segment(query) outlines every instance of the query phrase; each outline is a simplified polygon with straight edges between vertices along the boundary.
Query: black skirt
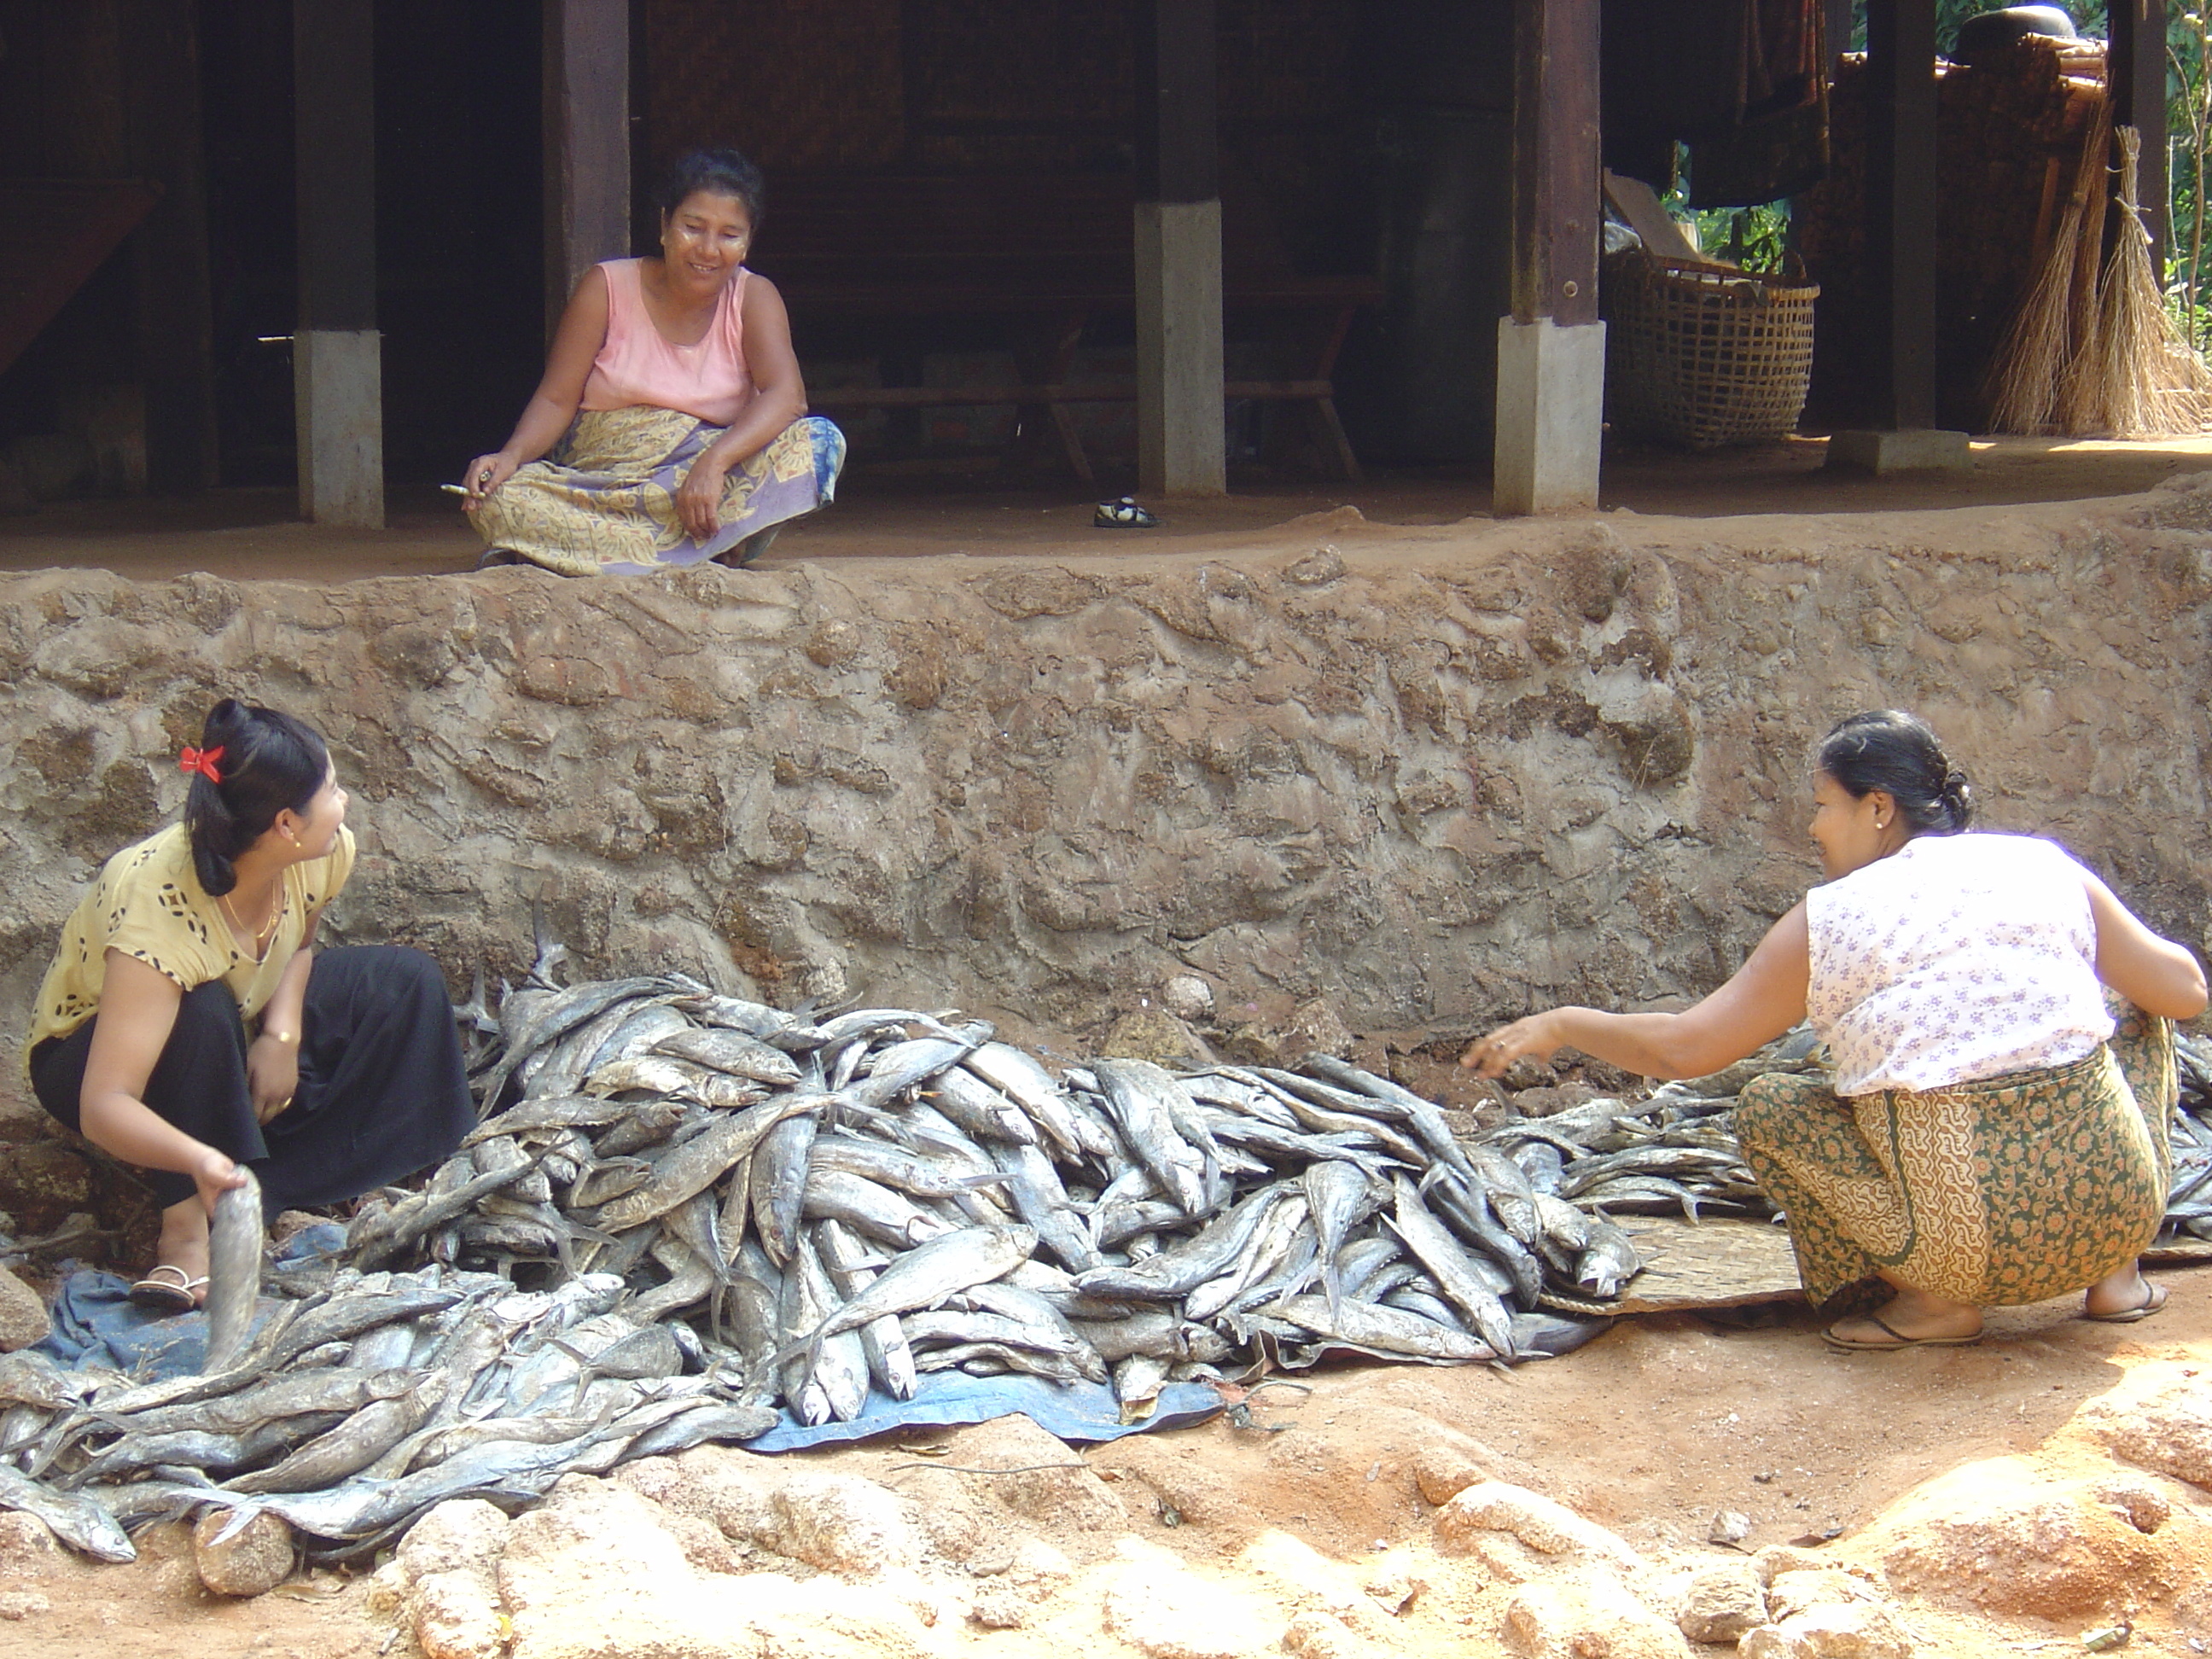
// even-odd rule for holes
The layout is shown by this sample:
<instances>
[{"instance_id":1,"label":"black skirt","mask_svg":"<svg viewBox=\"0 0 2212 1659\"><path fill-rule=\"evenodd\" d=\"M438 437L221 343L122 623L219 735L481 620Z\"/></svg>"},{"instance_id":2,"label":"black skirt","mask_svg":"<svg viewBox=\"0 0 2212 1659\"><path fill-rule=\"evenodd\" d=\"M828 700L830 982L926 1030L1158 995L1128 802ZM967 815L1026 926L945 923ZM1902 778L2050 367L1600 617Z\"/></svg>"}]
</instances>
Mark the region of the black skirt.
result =
<instances>
[{"instance_id":1,"label":"black skirt","mask_svg":"<svg viewBox=\"0 0 2212 1659\"><path fill-rule=\"evenodd\" d=\"M360 946L318 951L304 1000L297 1087L292 1104L264 1125L256 1122L246 1068L248 1042L238 1004L226 983L212 981L183 994L174 1027L145 1086L143 1103L173 1127L255 1170L267 1212L334 1204L400 1179L447 1157L477 1121L443 975L428 955L402 946ZM84 1073L97 1015L69 1036L40 1042L29 1056L34 1091L48 1114L76 1131ZM183 1201L197 1191L190 1176L150 1170L152 1189L163 1208Z\"/></svg>"}]
</instances>

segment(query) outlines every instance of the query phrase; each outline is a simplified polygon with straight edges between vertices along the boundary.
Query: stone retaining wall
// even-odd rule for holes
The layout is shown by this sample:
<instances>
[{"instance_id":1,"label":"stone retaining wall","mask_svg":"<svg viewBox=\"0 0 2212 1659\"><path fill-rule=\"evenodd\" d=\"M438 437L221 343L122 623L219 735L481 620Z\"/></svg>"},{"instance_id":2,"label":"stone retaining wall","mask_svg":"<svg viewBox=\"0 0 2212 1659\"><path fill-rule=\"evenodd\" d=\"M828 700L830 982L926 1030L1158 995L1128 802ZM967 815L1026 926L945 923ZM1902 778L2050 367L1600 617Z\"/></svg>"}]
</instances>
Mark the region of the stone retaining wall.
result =
<instances>
[{"instance_id":1,"label":"stone retaining wall","mask_svg":"<svg viewBox=\"0 0 2212 1659\"><path fill-rule=\"evenodd\" d=\"M332 740L365 856L331 919L337 939L422 944L464 988L476 965L512 975L528 960L534 902L584 975L677 965L750 994L960 1006L1015 1024L1088 1034L1191 971L1212 985L1221 1024L1281 1020L1297 1002L1323 995L1357 1028L1451 1031L1559 998L1633 1004L1710 988L1816 875L1808 837L1807 746L1838 715L1889 702L1925 712L1983 787L1988 822L2061 836L2157 923L2201 945L2212 927L2212 490L2180 489L2082 507L1808 520L1603 520L1392 531L1342 512L1203 556L848 562L589 583L520 570L319 587L190 576L155 585L66 570L0 580L0 1027L13 1044L59 922L100 858L173 816L184 793L173 757L216 696L234 692L303 715Z\"/></svg>"}]
</instances>

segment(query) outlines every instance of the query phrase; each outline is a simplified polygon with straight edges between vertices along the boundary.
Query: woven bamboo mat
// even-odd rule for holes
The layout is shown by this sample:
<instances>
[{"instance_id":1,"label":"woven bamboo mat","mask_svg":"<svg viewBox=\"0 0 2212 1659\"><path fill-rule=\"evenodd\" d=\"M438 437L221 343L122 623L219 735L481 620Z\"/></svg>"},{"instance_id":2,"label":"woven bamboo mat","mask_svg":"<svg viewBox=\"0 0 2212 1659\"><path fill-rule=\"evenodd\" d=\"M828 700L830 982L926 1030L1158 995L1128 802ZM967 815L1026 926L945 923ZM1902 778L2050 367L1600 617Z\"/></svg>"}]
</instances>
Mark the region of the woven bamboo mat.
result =
<instances>
[{"instance_id":1,"label":"woven bamboo mat","mask_svg":"<svg viewBox=\"0 0 2212 1659\"><path fill-rule=\"evenodd\" d=\"M1735 1306L1781 1299L1802 1299L1802 1286L1786 1228L1769 1223L1734 1218L1712 1218L1696 1224L1672 1217L1622 1217L1618 1219L1644 1255L1648 1266L1626 1286L1626 1294L1607 1310L1625 1314Z\"/></svg>"}]
</instances>

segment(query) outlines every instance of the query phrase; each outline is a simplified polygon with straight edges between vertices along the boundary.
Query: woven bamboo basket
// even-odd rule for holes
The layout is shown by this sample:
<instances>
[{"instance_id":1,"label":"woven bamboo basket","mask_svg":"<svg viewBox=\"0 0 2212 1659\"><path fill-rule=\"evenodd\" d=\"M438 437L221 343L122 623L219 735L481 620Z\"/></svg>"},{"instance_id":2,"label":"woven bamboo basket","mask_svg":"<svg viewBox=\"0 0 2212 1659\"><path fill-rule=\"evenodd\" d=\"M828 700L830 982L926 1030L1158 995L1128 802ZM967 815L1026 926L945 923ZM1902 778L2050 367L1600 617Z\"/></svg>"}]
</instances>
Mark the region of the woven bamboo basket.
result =
<instances>
[{"instance_id":1,"label":"woven bamboo basket","mask_svg":"<svg viewBox=\"0 0 2212 1659\"><path fill-rule=\"evenodd\" d=\"M1632 247L1607 257L1603 268L1607 336L1607 414L1616 430L1699 450L1785 436L1795 430L1807 396L1814 349L1814 305L1820 289L1790 278L1705 264L1659 258Z\"/></svg>"}]
</instances>

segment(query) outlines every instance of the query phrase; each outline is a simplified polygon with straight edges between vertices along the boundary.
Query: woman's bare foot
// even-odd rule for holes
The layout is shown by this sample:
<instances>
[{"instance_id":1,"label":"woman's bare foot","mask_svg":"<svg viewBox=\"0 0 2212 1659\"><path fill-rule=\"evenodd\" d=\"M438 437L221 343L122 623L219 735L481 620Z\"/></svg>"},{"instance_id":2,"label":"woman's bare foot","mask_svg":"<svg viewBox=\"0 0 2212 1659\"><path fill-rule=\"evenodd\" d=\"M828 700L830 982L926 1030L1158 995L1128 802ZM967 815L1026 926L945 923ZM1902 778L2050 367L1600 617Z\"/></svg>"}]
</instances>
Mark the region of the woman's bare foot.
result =
<instances>
[{"instance_id":1,"label":"woman's bare foot","mask_svg":"<svg viewBox=\"0 0 2212 1659\"><path fill-rule=\"evenodd\" d=\"M2166 1298L2163 1289L2142 1278L2138 1263L2131 1262L2090 1286L2085 1294L2084 1317L2104 1322L2128 1322L2150 1316L2164 1305Z\"/></svg>"},{"instance_id":2,"label":"woman's bare foot","mask_svg":"<svg viewBox=\"0 0 2212 1659\"><path fill-rule=\"evenodd\" d=\"M1921 1343L1938 1345L1967 1342L1981 1334L1983 1312L1976 1304L1952 1300L1911 1287L1900 1286L1894 1299L1871 1316L1839 1321L1825 1334L1833 1346L1872 1350L1908 1346Z\"/></svg>"},{"instance_id":3,"label":"woman's bare foot","mask_svg":"<svg viewBox=\"0 0 2212 1659\"><path fill-rule=\"evenodd\" d=\"M163 1210L161 1229L156 1249L156 1265L177 1268L194 1288L190 1291L195 1306L204 1302L210 1261L208 1212L198 1195Z\"/></svg>"}]
</instances>

